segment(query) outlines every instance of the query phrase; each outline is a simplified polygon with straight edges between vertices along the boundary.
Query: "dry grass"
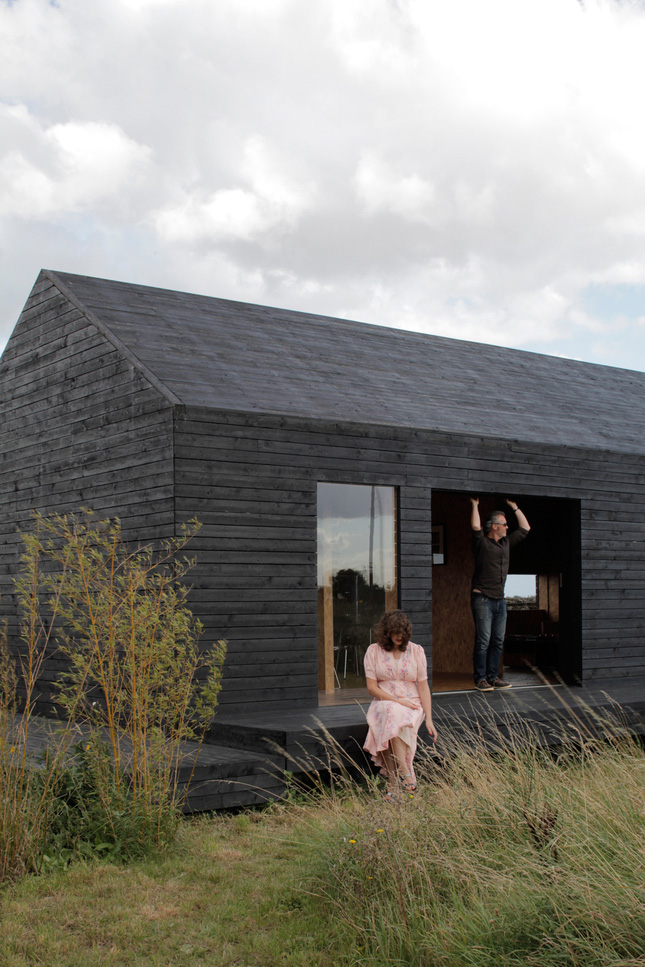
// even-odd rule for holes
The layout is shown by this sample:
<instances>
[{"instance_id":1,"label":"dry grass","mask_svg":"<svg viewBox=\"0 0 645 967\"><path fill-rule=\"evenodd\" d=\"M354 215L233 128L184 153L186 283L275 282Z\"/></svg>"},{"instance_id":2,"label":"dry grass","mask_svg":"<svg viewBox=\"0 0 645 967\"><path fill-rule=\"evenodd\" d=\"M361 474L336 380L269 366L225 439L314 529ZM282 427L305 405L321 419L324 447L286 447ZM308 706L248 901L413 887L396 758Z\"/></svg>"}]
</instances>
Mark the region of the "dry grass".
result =
<instances>
[{"instance_id":1,"label":"dry grass","mask_svg":"<svg viewBox=\"0 0 645 967\"><path fill-rule=\"evenodd\" d=\"M619 716L596 719L585 709L570 709L558 756L544 749L523 723L505 723L501 730L492 722L461 740L455 739L450 760L440 770L429 758L421 768L419 793L392 806L376 795L327 796L327 807L308 812L313 854L318 855L317 876L319 893L364 951L355 963L417 965L421 967L517 967L524 965L563 967L631 967L645 963L645 756L642 745L625 736Z\"/></svg>"}]
</instances>

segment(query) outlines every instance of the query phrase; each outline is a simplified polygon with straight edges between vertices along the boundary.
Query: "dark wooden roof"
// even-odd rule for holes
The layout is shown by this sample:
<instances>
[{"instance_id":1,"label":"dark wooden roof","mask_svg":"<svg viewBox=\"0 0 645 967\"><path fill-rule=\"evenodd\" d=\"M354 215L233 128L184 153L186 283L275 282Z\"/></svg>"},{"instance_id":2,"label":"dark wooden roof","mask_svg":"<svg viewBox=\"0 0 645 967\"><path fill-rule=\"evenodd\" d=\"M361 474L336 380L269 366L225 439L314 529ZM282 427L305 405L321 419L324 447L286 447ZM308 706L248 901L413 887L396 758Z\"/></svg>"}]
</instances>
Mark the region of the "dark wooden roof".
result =
<instances>
[{"instance_id":1,"label":"dark wooden roof","mask_svg":"<svg viewBox=\"0 0 645 967\"><path fill-rule=\"evenodd\" d=\"M142 368L169 399L188 405L348 422L470 433L504 439L645 453L645 374L637 372L464 341L131 284L48 271L43 273Z\"/></svg>"}]
</instances>

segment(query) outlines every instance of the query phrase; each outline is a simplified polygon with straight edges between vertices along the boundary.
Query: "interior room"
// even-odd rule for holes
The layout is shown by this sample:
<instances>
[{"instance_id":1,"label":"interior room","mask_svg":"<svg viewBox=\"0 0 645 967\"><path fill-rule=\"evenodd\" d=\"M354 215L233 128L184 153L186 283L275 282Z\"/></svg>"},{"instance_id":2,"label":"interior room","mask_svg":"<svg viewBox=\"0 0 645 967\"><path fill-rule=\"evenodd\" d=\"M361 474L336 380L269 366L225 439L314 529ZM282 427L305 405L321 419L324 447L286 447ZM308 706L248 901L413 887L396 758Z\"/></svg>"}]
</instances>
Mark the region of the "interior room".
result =
<instances>
[{"instance_id":1,"label":"interior room","mask_svg":"<svg viewBox=\"0 0 645 967\"><path fill-rule=\"evenodd\" d=\"M580 650L579 502L514 494L511 498L520 505L532 527L528 537L512 549L506 595L508 618L501 673L515 686L534 686L561 680L573 683L579 674ZM433 636L433 691L467 690L473 687L472 659L474 628L470 607L470 593L473 562L471 546L470 495L452 492L432 492L433 540L432 597ZM502 495L480 494L480 514L482 521L493 510L504 510L510 523L514 519Z\"/></svg>"}]
</instances>

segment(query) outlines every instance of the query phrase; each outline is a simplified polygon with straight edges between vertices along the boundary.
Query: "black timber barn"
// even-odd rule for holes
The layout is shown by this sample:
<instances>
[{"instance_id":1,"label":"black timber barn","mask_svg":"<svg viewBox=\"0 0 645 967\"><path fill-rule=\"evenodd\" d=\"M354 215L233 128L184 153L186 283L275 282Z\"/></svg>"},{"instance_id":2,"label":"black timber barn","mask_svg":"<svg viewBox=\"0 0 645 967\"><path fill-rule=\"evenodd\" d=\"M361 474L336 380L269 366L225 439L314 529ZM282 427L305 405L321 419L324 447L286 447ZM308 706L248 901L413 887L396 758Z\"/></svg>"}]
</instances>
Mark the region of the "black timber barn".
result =
<instances>
[{"instance_id":1,"label":"black timber barn","mask_svg":"<svg viewBox=\"0 0 645 967\"><path fill-rule=\"evenodd\" d=\"M378 613L396 605L411 615L415 639L427 649L435 689L468 680L471 673L469 494L479 494L483 511L497 508L507 495L518 501L532 525L531 535L516 550L511 571L535 578L535 602L509 622L508 662L515 653L572 683L645 682L645 374L354 322L43 270L3 354L0 372L1 438L1 613L15 632L14 580L21 548L17 532L28 527L31 511L74 512L89 506L100 516L119 516L128 540L146 542L174 534L182 522L196 517L204 524L191 549L198 562L192 574L192 608L205 625L204 640L225 637L229 643L221 705L232 711L308 708L360 694L362 655Z\"/></svg>"}]
</instances>

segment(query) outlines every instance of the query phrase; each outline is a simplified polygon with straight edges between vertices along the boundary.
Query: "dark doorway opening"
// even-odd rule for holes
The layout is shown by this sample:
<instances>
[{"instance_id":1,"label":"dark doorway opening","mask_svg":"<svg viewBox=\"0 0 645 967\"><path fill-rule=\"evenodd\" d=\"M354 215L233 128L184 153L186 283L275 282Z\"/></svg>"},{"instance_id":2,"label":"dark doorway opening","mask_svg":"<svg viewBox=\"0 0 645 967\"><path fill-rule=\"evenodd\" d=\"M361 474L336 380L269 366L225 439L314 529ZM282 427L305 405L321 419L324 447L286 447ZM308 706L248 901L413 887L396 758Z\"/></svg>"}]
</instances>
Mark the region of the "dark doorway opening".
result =
<instances>
[{"instance_id":1,"label":"dark doorway opening","mask_svg":"<svg viewBox=\"0 0 645 967\"><path fill-rule=\"evenodd\" d=\"M504 675L516 685L538 685L544 683L536 669L548 680L577 684L581 680L580 501L513 493L512 497L524 511L531 526L530 535L513 549L507 588L508 623L503 657ZM432 497L433 547L432 590L433 645L432 650L433 690L438 691L469 689L473 687L472 658L474 630L469 601L473 563L471 547L470 495L462 492L434 491ZM492 510L505 510L510 524L514 526L513 515L505 503L504 495L479 493L482 520Z\"/></svg>"}]
</instances>

